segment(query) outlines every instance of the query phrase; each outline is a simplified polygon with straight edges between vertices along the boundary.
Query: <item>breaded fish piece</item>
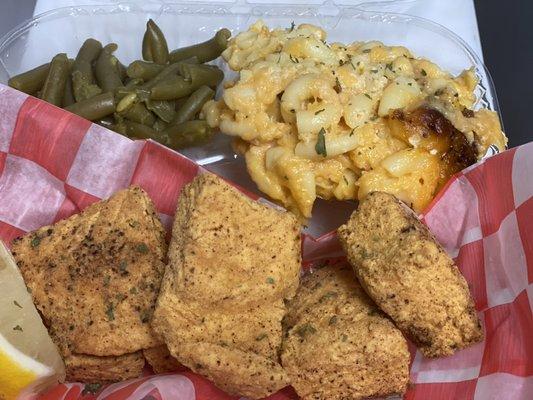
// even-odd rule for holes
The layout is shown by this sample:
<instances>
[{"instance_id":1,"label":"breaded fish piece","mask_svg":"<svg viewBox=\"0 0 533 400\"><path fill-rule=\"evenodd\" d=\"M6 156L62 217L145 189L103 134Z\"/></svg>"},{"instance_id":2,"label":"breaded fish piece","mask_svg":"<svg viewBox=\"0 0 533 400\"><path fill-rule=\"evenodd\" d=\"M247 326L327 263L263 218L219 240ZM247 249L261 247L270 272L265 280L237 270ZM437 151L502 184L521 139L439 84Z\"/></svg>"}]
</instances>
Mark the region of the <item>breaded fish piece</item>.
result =
<instances>
[{"instance_id":1,"label":"breaded fish piece","mask_svg":"<svg viewBox=\"0 0 533 400\"><path fill-rule=\"evenodd\" d=\"M154 336L149 325L158 293L164 268L164 261L166 250L165 233L150 199L144 191L136 186L116 193L108 200L93 204L81 213L50 226L45 226L14 241L12 248L14 256L34 300L54 341L59 347L64 358L77 354L97 356L118 356L134 352L160 344Z\"/></svg>"},{"instance_id":2,"label":"breaded fish piece","mask_svg":"<svg viewBox=\"0 0 533 400\"><path fill-rule=\"evenodd\" d=\"M146 360L156 374L166 373L169 372L173 372L179 369L181 365L170 353L166 345L163 344L159 346L148 349L143 349L143 354Z\"/></svg>"},{"instance_id":3,"label":"breaded fish piece","mask_svg":"<svg viewBox=\"0 0 533 400\"><path fill-rule=\"evenodd\" d=\"M289 376L292 385L302 400L311 400L360 399L372 396L385 396L393 394L403 394L406 390L409 379L409 363L410 357L406 341L400 332L387 317L383 314L366 294L359 284L349 265L324 267L304 277L296 296L288 305L288 313L284 321L286 332L281 355L282 364Z\"/></svg>"},{"instance_id":4,"label":"breaded fish piece","mask_svg":"<svg viewBox=\"0 0 533 400\"><path fill-rule=\"evenodd\" d=\"M483 333L467 283L454 263L427 228L423 225L412 211L392 195L380 192L373 192L360 202L358 210L354 212L348 222L338 229L339 237L360 282L370 296L384 312L390 316L396 324L419 348L426 357L437 357L450 355L457 350L483 340Z\"/></svg>"},{"instance_id":5,"label":"breaded fish piece","mask_svg":"<svg viewBox=\"0 0 533 400\"><path fill-rule=\"evenodd\" d=\"M278 361L282 335L281 321L285 313L284 301L295 294L298 284L301 259L300 248L300 225L292 214L278 211L251 200L221 179L211 174L202 174L182 190L177 209L169 252L169 263L166 269L152 325L167 345L172 355L181 363L212 380L215 384L229 393L254 398L264 397L288 385L287 376Z\"/></svg>"},{"instance_id":6,"label":"breaded fish piece","mask_svg":"<svg viewBox=\"0 0 533 400\"><path fill-rule=\"evenodd\" d=\"M145 363L142 352L139 351L134 353L117 356L102 357L96 356L72 354L64 359L67 371L66 380L74 382L96 382L100 383L131 379L140 376Z\"/></svg>"}]
</instances>

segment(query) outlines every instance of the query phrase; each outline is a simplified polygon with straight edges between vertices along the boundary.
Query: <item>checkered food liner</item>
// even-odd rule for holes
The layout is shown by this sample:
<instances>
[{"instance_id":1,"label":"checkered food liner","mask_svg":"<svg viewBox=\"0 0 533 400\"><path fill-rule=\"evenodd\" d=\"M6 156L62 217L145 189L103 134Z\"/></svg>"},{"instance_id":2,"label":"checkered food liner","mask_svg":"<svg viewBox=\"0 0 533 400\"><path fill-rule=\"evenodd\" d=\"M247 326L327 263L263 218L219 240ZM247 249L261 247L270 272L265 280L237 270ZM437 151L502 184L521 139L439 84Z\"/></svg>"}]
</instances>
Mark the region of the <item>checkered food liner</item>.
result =
<instances>
[{"instance_id":1,"label":"checkered food liner","mask_svg":"<svg viewBox=\"0 0 533 400\"><path fill-rule=\"evenodd\" d=\"M410 387L404 399L499 399L533 399L533 177L533 142L491 157L461 172L452 179L423 214L423 219L451 256L455 258L471 289L486 335L485 341L444 359L429 360L413 349ZM180 189L202 171L201 167L177 153L152 142L131 140L39 100L0 85L0 238L8 243L15 237L78 212L90 204L132 184L143 186L153 200L167 229L171 223ZM214 400L237 399L224 393L202 377L188 371L180 371L172 374L150 375L100 388L95 394L85 393L83 383L63 383L40 397L44 400L74 400L82 398L104 400ZM315 238L305 234L303 240L304 263L343 256L334 232ZM293 390L288 388L269 397L277 400L297 398Z\"/></svg>"}]
</instances>

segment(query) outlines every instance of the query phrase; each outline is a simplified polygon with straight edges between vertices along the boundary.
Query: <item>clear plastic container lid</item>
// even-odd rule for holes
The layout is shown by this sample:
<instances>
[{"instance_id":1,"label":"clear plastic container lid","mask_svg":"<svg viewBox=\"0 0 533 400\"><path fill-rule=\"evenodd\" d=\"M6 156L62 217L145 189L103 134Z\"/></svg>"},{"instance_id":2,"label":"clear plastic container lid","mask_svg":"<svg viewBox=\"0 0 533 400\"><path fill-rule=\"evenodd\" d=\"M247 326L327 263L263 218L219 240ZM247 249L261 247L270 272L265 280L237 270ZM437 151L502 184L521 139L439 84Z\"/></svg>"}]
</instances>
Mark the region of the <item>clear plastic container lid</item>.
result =
<instances>
[{"instance_id":1,"label":"clear plastic container lid","mask_svg":"<svg viewBox=\"0 0 533 400\"><path fill-rule=\"evenodd\" d=\"M495 89L489 74L479 57L462 39L446 28L429 20L400 13L372 11L376 9L395 9L413 0L361 2L358 6L343 6L341 0L336 1L292 0L290 5L273 0L253 0L210 3L193 2L183 3L127 3L109 2L104 5L91 5L60 8L40 15L20 25L0 39L0 82L6 83L9 77L47 62L57 53L64 52L74 58L85 38L94 37L103 43L116 42L119 47L116 55L125 64L141 57L141 44L147 18L153 18L164 32L171 49L207 40L218 30L223 27L229 28L234 34L246 30L256 20L261 19L270 27L288 27L292 24L311 23L323 27L328 34L328 41L348 42L378 40L388 45L402 45L408 48L417 56L427 58L453 74L459 74L463 69L474 67L479 79L476 108L484 107L499 112ZM259 193L255 185L248 176L242 159L233 153L228 138L218 134L215 140L206 146L187 150L183 153L197 162L255 192ZM344 221L355 206L355 202L334 202L316 201L313 220L321 221L318 225L310 227L311 233L316 234L327 231ZM229 75L230 71L219 59L216 63Z\"/></svg>"}]
</instances>

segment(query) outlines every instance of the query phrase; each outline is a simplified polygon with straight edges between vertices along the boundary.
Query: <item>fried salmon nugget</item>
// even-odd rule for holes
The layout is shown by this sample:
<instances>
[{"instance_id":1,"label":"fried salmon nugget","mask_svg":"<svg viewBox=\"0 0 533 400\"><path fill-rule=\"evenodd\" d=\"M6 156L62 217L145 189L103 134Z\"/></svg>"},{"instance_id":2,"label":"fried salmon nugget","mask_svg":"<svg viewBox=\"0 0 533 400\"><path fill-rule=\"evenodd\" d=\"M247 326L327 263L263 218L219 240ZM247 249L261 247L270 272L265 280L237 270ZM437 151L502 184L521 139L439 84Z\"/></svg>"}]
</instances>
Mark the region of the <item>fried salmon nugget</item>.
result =
<instances>
[{"instance_id":1,"label":"fried salmon nugget","mask_svg":"<svg viewBox=\"0 0 533 400\"><path fill-rule=\"evenodd\" d=\"M409 354L406 340L389 319L383 314L366 294L359 284L349 265L324 267L304 277L296 296L288 305L288 313L284 321L286 332L281 356L282 364L299 396L304 400L360 399L372 396L383 396L405 393L409 379Z\"/></svg>"},{"instance_id":2,"label":"fried salmon nugget","mask_svg":"<svg viewBox=\"0 0 533 400\"><path fill-rule=\"evenodd\" d=\"M380 192L375 192L368 195L360 204L347 223L338 229L339 238L360 282L372 299L420 349L426 357L448 356L458 349L466 347L483 339L483 333L467 283L454 263L427 228L423 225L412 211L392 195Z\"/></svg>"},{"instance_id":3,"label":"fried salmon nugget","mask_svg":"<svg viewBox=\"0 0 533 400\"><path fill-rule=\"evenodd\" d=\"M140 376L145 363L142 352L138 352L116 356L110 356L104 357L76 354L72 354L64 359L67 372L66 380L70 381L91 382L111 382L130 379Z\"/></svg>"},{"instance_id":4,"label":"fried salmon nugget","mask_svg":"<svg viewBox=\"0 0 533 400\"><path fill-rule=\"evenodd\" d=\"M155 304L164 270L164 260L166 253L165 233L151 200L143 190L136 186L119 192L107 200L98 202L88 207L82 212L50 226L45 226L14 241L12 251L37 308L40 312L53 340L58 345L64 359L74 355L109 357L133 353L160 344L153 334L149 324Z\"/></svg>"},{"instance_id":5,"label":"fried salmon nugget","mask_svg":"<svg viewBox=\"0 0 533 400\"><path fill-rule=\"evenodd\" d=\"M300 250L300 225L292 214L279 211L251 200L221 179L211 174L203 174L183 188L176 213L169 252L169 263L166 269L152 325L167 345L171 353L179 362L210 379L218 386L229 393L254 398L262 398L288 385L288 378L277 359L282 337L281 321L285 313L284 299L292 298L298 286L301 259Z\"/></svg>"},{"instance_id":6,"label":"fried salmon nugget","mask_svg":"<svg viewBox=\"0 0 533 400\"><path fill-rule=\"evenodd\" d=\"M171 355L166 345L161 345L153 348L143 350L143 354L146 360L156 374L158 374L177 371L181 366L179 362Z\"/></svg>"}]
</instances>

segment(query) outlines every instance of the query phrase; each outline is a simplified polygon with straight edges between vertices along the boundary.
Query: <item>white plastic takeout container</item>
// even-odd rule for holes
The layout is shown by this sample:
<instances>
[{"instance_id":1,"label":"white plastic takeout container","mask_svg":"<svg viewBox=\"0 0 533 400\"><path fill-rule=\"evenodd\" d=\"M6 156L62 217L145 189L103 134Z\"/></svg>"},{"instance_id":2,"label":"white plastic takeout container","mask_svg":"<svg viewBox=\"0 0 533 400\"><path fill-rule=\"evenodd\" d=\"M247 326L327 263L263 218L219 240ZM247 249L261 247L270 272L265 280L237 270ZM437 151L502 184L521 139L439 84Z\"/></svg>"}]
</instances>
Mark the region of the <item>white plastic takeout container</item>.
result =
<instances>
[{"instance_id":1,"label":"white plastic takeout container","mask_svg":"<svg viewBox=\"0 0 533 400\"><path fill-rule=\"evenodd\" d=\"M108 2L104 5L97 5L97 0L90 5L61 8L41 14L15 28L0 39L0 82L6 83L9 77L49 61L56 53L65 52L73 58L85 39L93 37L104 43L114 42L118 44L117 57L125 64L141 57L141 43L148 17L154 19L166 36L170 49L201 42L210 38L222 27L229 28L234 35L245 30L256 20L261 19L270 27L288 27L292 24L311 23L323 27L328 35L328 41L345 42L378 40L388 45L404 45L416 56L427 58L453 74L459 74L463 69L474 67L479 79L476 108L486 107L499 113L496 94L490 75L478 55L459 37L441 25L422 18L399 13L372 11L379 8L392 9L391 5L400 4L406 1L365 2L355 6L342 5L343 1L334 2L315 0L291 0L296 4L285 4L285 0L221 1L215 3L189 2L152 2L134 3ZM227 137L218 134L214 141L206 146L182 151L185 155L211 170L257 193L257 189L248 176L242 158L233 153ZM345 221L355 206L355 202L327 202L318 200L315 206L310 233L317 235L335 228ZM233 74L220 59L214 62L223 68L227 77Z\"/></svg>"}]
</instances>

